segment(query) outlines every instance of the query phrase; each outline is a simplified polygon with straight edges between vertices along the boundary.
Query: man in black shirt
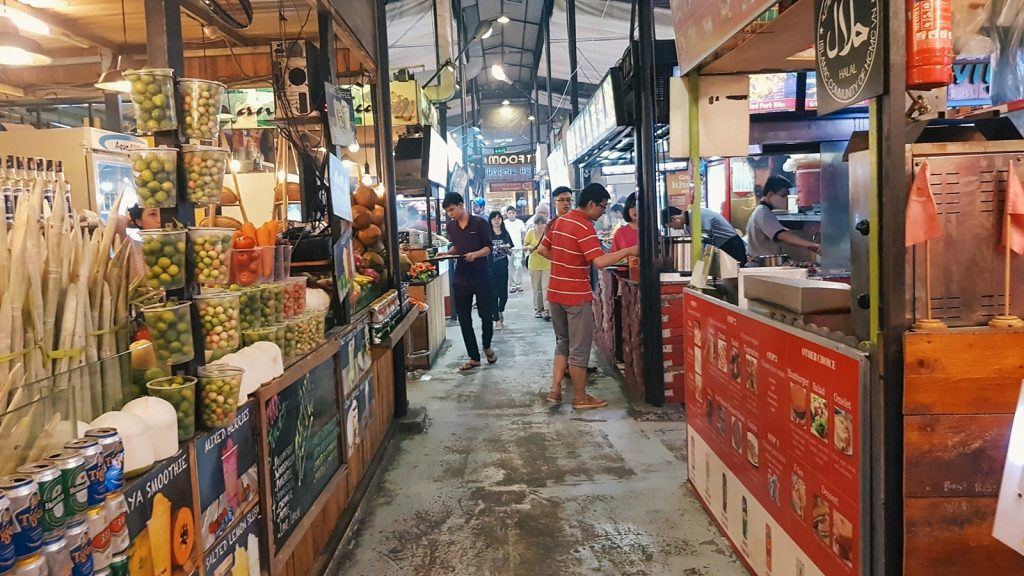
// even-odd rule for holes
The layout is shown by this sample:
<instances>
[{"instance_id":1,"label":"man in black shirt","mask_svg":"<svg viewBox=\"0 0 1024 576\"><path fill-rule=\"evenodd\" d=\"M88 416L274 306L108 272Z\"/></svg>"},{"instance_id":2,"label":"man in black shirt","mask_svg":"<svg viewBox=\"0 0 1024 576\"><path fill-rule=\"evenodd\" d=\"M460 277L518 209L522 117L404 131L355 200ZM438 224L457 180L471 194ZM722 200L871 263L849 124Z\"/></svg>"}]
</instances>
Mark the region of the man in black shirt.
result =
<instances>
[{"instance_id":1,"label":"man in black shirt","mask_svg":"<svg viewBox=\"0 0 1024 576\"><path fill-rule=\"evenodd\" d=\"M466 211L463 197L457 193L449 193L445 197L442 205L448 215L447 236L453 247L446 254L462 256L455 263L453 298L457 315L470 360L460 367L460 371L470 370L481 366L480 352L473 326L472 311L474 296L482 325L482 333L484 352L489 363L494 364L498 360L491 346L493 333L494 303L490 295L490 270L487 256L491 253L492 229L487 221Z\"/></svg>"}]
</instances>

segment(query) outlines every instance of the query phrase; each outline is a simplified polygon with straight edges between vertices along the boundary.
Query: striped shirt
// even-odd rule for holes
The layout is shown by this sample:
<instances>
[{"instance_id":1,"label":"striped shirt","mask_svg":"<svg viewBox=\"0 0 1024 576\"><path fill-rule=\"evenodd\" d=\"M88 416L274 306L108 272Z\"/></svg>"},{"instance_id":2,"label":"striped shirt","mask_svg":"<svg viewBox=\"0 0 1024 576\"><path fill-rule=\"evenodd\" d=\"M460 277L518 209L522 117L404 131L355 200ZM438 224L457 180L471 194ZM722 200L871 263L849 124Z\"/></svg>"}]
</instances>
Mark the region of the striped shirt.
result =
<instances>
[{"instance_id":1,"label":"striped shirt","mask_svg":"<svg viewBox=\"0 0 1024 576\"><path fill-rule=\"evenodd\" d=\"M593 300L589 277L590 262L604 253L593 224L580 210L575 209L552 221L542 241L542 245L551 252L551 273L548 290L548 301L568 306L576 306Z\"/></svg>"}]
</instances>

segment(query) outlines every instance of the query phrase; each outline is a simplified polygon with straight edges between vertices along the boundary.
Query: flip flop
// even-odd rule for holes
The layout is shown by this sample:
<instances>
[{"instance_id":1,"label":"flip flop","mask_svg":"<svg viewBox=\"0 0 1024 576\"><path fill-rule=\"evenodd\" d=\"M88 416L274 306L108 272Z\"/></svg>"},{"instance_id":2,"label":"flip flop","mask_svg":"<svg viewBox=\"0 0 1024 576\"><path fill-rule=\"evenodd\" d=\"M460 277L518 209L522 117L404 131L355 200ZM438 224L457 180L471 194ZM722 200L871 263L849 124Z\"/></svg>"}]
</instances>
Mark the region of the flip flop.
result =
<instances>
[{"instance_id":1,"label":"flip flop","mask_svg":"<svg viewBox=\"0 0 1024 576\"><path fill-rule=\"evenodd\" d=\"M497 357L492 349L488 349L484 351L489 364L493 364L497 362Z\"/></svg>"},{"instance_id":2,"label":"flip flop","mask_svg":"<svg viewBox=\"0 0 1024 576\"><path fill-rule=\"evenodd\" d=\"M581 410L601 408L608 406L608 401L599 399L589 396L588 396L580 402L576 402L574 401L572 405L573 409Z\"/></svg>"},{"instance_id":3,"label":"flip flop","mask_svg":"<svg viewBox=\"0 0 1024 576\"><path fill-rule=\"evenodd\" d=\"M546 399L547 402L551 404L558 404L562 403L562 398L560 394L557 395L553 394L549 394Z\"/></svg>"},{"instance_id":4,"label":"flip flop","mask_svg":"<svg viewBox=\"0 0 1024 576\"><path fill-rule=\"evenodd\" d=\"M465 372L480 367L481 365L479 361L468 361L457 369L461 372Z\"/></svg>"}]
</instances>

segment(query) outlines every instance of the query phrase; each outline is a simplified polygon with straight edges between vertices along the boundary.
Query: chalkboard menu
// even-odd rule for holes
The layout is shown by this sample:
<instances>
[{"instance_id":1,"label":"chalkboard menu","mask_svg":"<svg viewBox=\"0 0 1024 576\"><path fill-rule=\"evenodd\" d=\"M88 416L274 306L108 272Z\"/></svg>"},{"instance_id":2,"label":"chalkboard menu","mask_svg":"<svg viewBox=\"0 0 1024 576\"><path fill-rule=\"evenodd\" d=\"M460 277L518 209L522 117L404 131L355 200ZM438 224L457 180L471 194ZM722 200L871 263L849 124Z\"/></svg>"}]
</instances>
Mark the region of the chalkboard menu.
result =
<instances>
[{"instance_id":1,"label":"chalkboard menu","mask_svg":"<svg viewBox=\"0 0 1024 576\"><path fill-rule=\"evenodd\" d=\"M125 518L130 544L127 550L132 574L158 574L176 576L185 576L197 573L200 547L197 543L196 517L192 508L193 502L192 467L189 450L183 449L175 455L159 462L143 475L129 481L123 489ZM110 552L116 552L116 543L112 542Z\"/></svg>"},{"instance_id":2,"label":"chalkboard menu","mask_svg":"<svg viewBox=\"0 0 1024 576\"><path fill-rule=\"evenodd\" d=\"M266 438L270 469L270 507L272 534L275 549L279 549L311 507L341 465L340 446L341 420L336 379L335 357L333 356L276 394L264 400Z\"/></svg>"},{"instance_id":3,"label":"chalkboard menu","mask_svg":"<svg viewBox=\"0 0 1024 576\"><path fill-rule=\"evenodd\" d=\"M258 473L254 426L256 410L253 403L248 403L239 408L234 421L228 426L197 435L195 445L200 507L200 529L202 548L205 552L238 522L242 511L250 507L258 498Z\"/></svg>"}]
</instances>

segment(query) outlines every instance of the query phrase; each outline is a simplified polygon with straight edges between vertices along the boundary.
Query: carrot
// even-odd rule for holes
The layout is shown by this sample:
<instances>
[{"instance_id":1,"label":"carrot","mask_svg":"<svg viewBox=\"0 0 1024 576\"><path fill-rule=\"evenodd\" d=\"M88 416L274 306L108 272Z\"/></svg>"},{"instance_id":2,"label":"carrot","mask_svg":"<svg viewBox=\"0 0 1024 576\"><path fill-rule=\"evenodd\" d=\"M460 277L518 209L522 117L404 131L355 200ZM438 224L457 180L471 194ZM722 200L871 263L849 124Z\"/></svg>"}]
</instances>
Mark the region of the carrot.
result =
<instances>
[{"instance_id":1,"label":"carrot","mask_svg":"<svg viewBox=\"0 0 1024 576\"><path fill-rule=\"evenodd\" d=\"M250 222L246 221L243 225L241 229L241 235L246 236L258 241L258 232L256 226Z\"/></svg>"}]
</instances>

